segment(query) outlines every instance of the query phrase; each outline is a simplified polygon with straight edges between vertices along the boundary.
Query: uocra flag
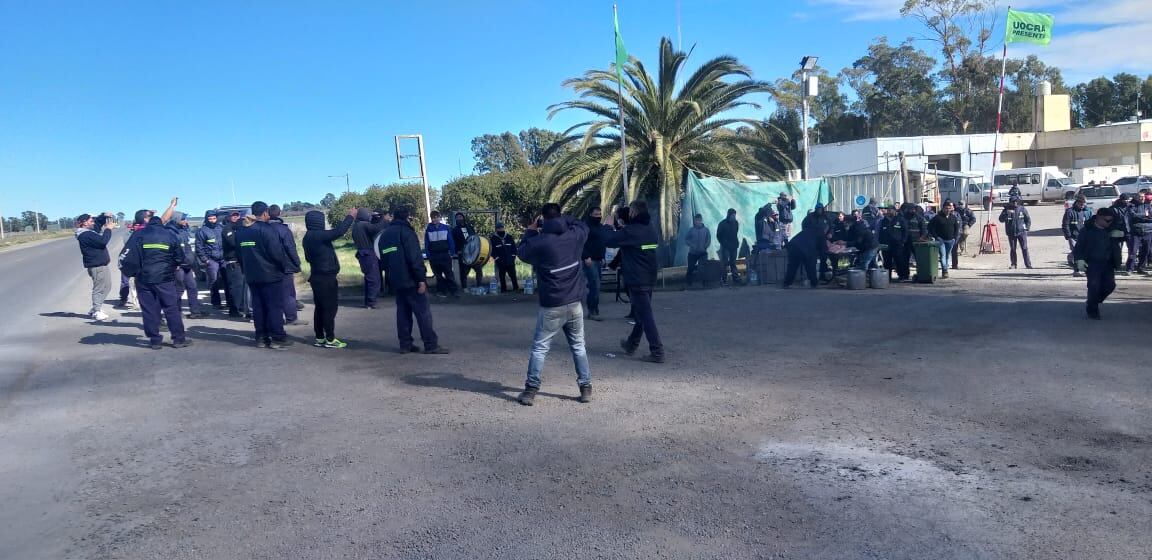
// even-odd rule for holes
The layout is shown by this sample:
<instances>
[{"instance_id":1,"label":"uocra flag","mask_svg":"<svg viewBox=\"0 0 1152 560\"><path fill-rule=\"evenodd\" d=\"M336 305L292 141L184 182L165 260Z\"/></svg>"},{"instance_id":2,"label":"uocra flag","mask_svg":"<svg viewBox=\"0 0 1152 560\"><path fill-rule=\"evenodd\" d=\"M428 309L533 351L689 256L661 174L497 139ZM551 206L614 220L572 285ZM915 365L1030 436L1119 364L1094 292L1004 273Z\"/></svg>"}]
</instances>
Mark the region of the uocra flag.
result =
<instances>
[{"instance_id":1,"label":"uocra flag","mask_svg":"<svg viewBox=\"0 0 1152 560\"><path fill-rule=\"evenodd\" d=\"M622 79L622 74L623 68L628 59L628 55L624 45L624 43L620 33L619 25L617 16L614 10L615 53L616 68L618 79Z\"/></svg>"},{"instance_id":2,"label":"uocra flag","mask_svg":"<svg viewBox=\"0 0 1152 560\"><path fill-rule=\"evenodd\" d=\"M1021 42L1048 45L1052 37L1053 18L1051 14L1018 11L1009 9L1007 18L1005 43Z\"/></svg>"}]
</instances>

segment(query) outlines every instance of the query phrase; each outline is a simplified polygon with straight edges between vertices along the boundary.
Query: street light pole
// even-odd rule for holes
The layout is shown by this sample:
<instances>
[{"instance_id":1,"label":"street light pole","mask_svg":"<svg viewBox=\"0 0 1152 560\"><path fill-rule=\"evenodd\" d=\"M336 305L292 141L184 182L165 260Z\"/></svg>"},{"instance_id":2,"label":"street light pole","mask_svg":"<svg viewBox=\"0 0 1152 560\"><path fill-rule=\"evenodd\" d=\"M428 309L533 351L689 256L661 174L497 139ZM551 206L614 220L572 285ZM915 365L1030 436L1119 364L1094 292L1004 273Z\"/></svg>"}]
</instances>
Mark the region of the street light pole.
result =
<instances>
[{"instance_id":1,"label":"street light pole","mask_svg":"<svg viewBox=\"0 0 1152 560\"><path fill-rule=\"evenodd\" d=\"M338 178L343 177L346 181L346 188L345 193L350 192L350 177L348 172L344 173L346 174L340 175L331 175L327 177L332 178Z\"/></svg>"},{"instance_id":2,"label":"street light pole","mask_svg":"<svg viewBox=\"0 0 1152 560\"><path fill-rule=\"evenodd\" d=\"M801 123L803 139L803 179L810 179L809 162L809 154L810 150L808 125L809 117L809 104L808 99L809 93L808 72L814 68L818 59L816 56L804 56L800 62L801 68L801 83L800 91L802 99L802 123Z\"/></svg>"}]
</instances>

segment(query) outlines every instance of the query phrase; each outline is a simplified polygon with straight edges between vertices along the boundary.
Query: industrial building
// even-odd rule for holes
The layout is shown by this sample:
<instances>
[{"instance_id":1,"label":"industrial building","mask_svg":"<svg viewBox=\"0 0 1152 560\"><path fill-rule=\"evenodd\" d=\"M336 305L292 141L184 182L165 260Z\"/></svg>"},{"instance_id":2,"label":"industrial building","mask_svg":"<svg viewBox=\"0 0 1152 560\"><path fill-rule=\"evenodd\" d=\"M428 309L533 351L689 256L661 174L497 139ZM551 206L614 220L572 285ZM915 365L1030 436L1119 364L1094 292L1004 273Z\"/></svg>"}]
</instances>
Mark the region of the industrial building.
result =
<instances>
[{"instance_id":1,"label":"industrial building","mask_svg":"<svg viewBox=\"0 0 1152 560\"><path fill-rule=\"evenodd\" d=\"M1001 134L999 169L1046 166L1056 166L1076 182L1111 181L1123 176L1152 174L1152 120L1117 123L1082 129L1071 129L1070 97L1063 94L1051 94L1051 88L1042 85L1040 94L1034 100L1033 116L1034 132ZM996 134L981 134L875 138L839 143L813 145L809 157L812 177L899 170L899 154L903 151L909 171L981 172L987 181L991 178Z\"/></svg>"}]
</instances>

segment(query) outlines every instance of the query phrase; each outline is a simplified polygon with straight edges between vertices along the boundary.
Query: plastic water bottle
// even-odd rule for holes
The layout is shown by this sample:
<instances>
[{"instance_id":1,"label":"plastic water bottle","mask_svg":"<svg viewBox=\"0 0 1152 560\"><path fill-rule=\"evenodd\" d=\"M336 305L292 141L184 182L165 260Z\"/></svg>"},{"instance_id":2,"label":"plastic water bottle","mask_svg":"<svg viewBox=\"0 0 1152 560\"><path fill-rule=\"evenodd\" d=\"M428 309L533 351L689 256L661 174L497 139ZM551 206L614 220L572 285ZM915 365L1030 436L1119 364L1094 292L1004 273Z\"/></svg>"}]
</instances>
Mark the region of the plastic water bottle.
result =
<instances>
[{"instance_id":1,"label":"plastic water bottle","mask_svg":"<svg viewBox=\"0 0 1152 560\"><path fill-rule=\"evenodd\" d=\"M493 279L489 284L488 291L489 295L499 295L499 286L497 280Z\"/></svg>"},{"instance_id":2,"label":"plastic water bottle","mask_svg":"<svg viewBox=\"0 0 1152 560\"><path fill-rule=\"evenodd\" d=\"M749 281L750 285L759 285L759 280L757 272L753 270L749 272Z\"/></svg>"},{"instance_id":3,"label":"plastic water bottle","mask_svg":"<svg viewBox=\"0 0 1152 560\"><path fill-rule=\"evenodd\" d=\"M534 294L534 280L531 276L525 279L524 286L524 294L529 295Z\"/></svg>"}]
</instances>

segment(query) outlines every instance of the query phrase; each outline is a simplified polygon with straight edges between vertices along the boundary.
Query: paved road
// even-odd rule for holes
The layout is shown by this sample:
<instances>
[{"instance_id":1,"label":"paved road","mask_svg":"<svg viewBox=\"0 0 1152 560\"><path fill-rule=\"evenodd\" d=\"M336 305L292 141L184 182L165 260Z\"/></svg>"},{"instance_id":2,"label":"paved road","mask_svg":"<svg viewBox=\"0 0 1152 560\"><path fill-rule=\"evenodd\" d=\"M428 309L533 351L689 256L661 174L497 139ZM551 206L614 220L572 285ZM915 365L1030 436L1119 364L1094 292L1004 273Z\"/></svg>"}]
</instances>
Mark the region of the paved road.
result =
<instances>
[{"instance_id":1,"label":"paved road","mask_svg":"<svg viewBox=\"0 0 1152 560\"><path fill-rule=\"evenodd\" d=\"M136 313L104 326L38 312L83 312L85 290L74 254L75 277L30 309L33 332L0 348L0 559L464 558L893 558L1143 558L1152 547L1146 521L1152 517L1152 387L1136 349L1146 347L1152 279L1124 278L1101 323L1083 319L1083 283L1062 267L1061 238L1051 235L1059 209L1037 208L1036 270L1007 271L1005 255L978 258L947 282L864 291L752 288L657 294L655 302L670 362L658 367L621 354L615 343L627 330L624 306L605 301L607 321L586 326L597 401L580 406L564 342L553 344L538 405L527 409L512 402L523 378L536 307L532 299L474 298L434 305L435 324L451 356L397 355L390 305L378 311L342 307L336 333L351 346L342 352L301 344L281 352L251 348L249 324L217 318L190 323L191 349L143 349ZM289 331L298 342L312 337L306 326Z\"/></svg>"}]
</instances>

